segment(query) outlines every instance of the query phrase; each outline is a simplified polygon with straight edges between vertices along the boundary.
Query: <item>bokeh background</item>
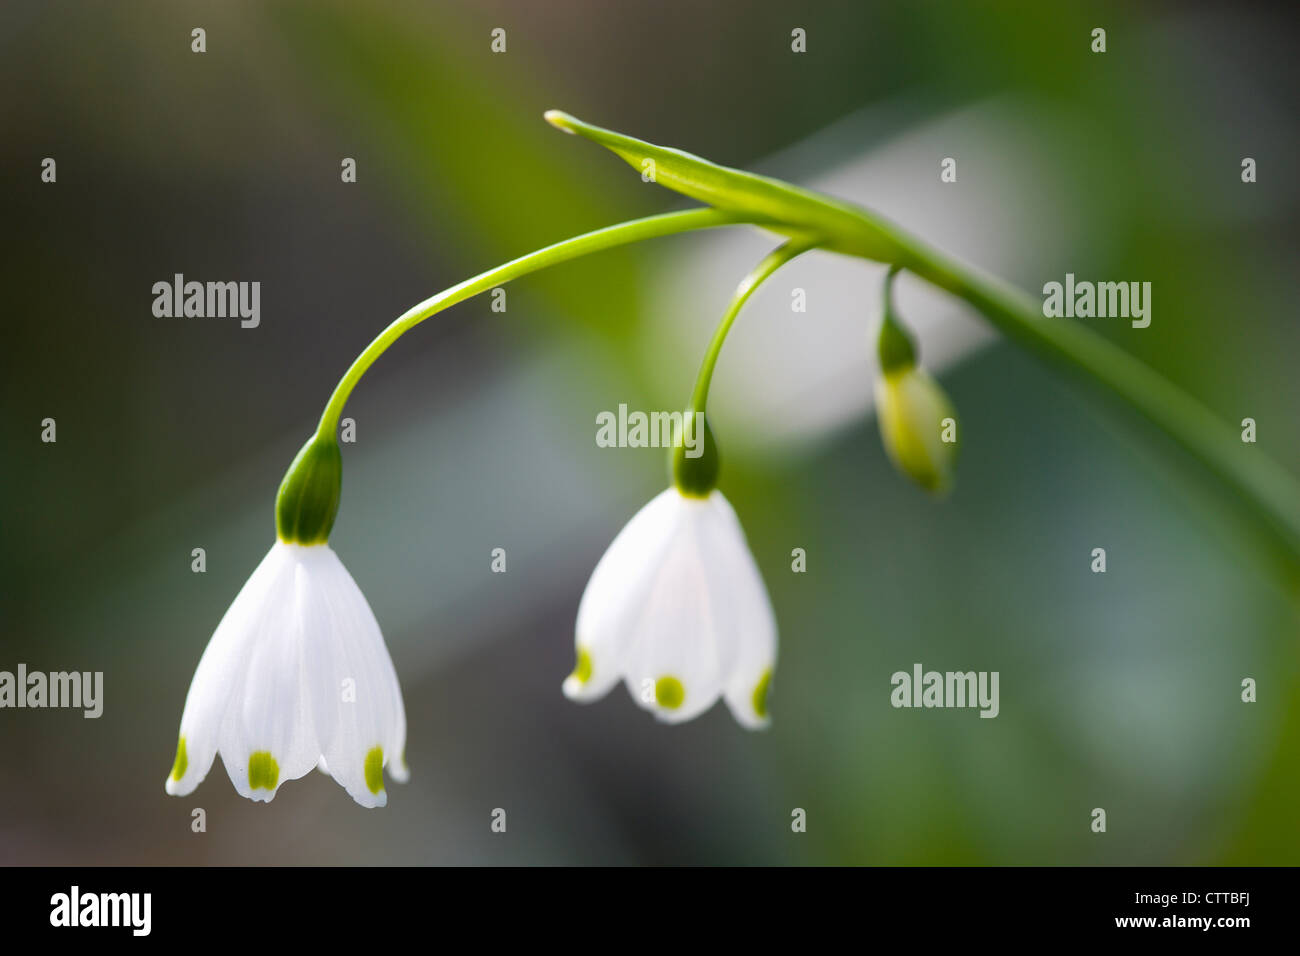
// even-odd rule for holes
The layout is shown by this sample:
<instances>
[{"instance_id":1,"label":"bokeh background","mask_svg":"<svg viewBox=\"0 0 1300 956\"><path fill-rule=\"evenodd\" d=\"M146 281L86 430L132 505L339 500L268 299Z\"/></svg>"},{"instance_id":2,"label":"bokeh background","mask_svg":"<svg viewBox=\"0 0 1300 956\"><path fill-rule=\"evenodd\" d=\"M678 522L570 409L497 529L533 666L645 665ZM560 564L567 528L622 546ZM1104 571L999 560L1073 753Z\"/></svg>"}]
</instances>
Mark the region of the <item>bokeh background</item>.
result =
<instances>
[{"instance_id":1,"label":"bokeh background","mask_svg":"<svg viewBox=\"0 0 1300 956\"><path fill-rule=\"evenodd\" d=\"M105 713L0 710L0 862L81 864L776 863L1294 863L1300 860L1300 616L1286 583L1242 529L1237 504L1134 417L993 338L967 309L906 282L900 300L962 414L963 458L955 495L936 504L890 470L868 410L880 267L826 255L808 256L763 289L724 349L711 406L724 457L723 480L769 586L783 635L769 732L749 734L721 706L684 727L660 726L618 690L590 708L563 699L576 607L589 572L620 526L666 482L661 451L598 449L594 415L605 408L681 408L726 295L770 242L752 231L673 239L607 253L510 285L504 315L473 299L410 333L376 365L349 403L359 441L345 447L344 498L333 541L383 625L407 697L411 778L382 811L364 812L323 774L286 784L270 806L239 799L219 766L184 800L163 794L188 681L212 628L273 539L274 489L348 362L394 316L437 290L530 249L606 223L686 205L591 144L557 134L540 117L550 107L723 161L815 184L883 211L922 236L1033 291L1062 276L1153 281L1153 324L1089 321L1232 421L1257 419L1261 453L1300 473L1296 393L1297 133L1294 12L1249 4L686 2L89 3L9 0L0 9L4 314L0 369L0 669L104 671ZM912 666L1000 671L1001 715L892 709L888 677ZM153 318L151 285L173 276L262 282L262 322ZM1241 157L1258 160L1259 183L1240 183ZM507 574L488 572L493 547L508 550ZM1108 573L1089 573L1092 548L1108 550ZM57 158L57 185L39 182L43 157ZM958 183L938 182L945 156L958 159ZM357 159L358 183L340 183L341 158ZM1108 29L1108 52L1089 52L1094 26ZM1090 832L1092 808L1107 809L1108 833ZM42 418L57 419L57 444L40 442ZM790 313L792 287L806 289L808 312ZM489 51L492 28L507 29L507 53ZM207 29L207 53L190 53L193 27ZM1258 681L1258 703L1239 701L1244 677ZM807 54L790 52L792 28L807 30ZM190 572L193 547L207 549L207 573ZM206 809L207 833L190 832L192 808ZM488 828L496 807L508 811L506 835ZM790 572L794 547L807 550L807 573ZM793 808L807 811L807 833L790 832Z\"/></svg>"}]
</instances>

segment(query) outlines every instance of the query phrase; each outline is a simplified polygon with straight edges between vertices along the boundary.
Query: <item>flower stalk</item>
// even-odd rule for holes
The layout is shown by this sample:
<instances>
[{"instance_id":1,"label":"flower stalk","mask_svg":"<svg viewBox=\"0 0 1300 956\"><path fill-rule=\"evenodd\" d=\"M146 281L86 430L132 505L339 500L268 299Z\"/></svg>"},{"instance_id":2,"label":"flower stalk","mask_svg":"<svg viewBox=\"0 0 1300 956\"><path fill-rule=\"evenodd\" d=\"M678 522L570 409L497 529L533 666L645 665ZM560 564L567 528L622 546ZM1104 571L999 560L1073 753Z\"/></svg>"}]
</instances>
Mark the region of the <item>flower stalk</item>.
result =
<instances>
[{"instance_id":1,"label":"flower stalk","mask_svg":"<svg viewBox=\"0 0 1300 956\"><path fill-rule=\"evenodd\" d=\"M687 412L683 417L683 435L677 436L670 457L670 469L674 484L682 493L696 497L706 497L716 485L720 462L714 435L707 419L707 401L713 373L723 345L739 313L757 288L788 262L817 246L817 240L811 237L790 240L771 252L740 282L732 299L717 326L699 369ZM695 446L697 438L693 433L697 422L703 422L702 453L694 457L687 454L687 449Z\"/></svg>"},{"instance_id":2,"label":"flower stalk","mask_svg":"<svg viewBox=\"0 0 1300 956\"><path fill-rule=\"evenodd\" d=\"M726 225L753 224L803 241L815 236L819 248L895 265L966 302L1012 342L1123 404L1160 429L1218 479L1251 518L1253 528L1275 556L1294 572L1300 570L1300 481L1255 449L1245 455L1234 431L1196 399L1107 339L1077 324L1045 320L1035 300L996 277L950 257L871 211L770 178L724 167L679 150L661 147L589 124L559 111L549 111L545 118L556 127L601 144L641 171L652 161L656 183L710 205L623 223L557 243L478 275L421 302L388 326L356 359L328 401L317 433L333 435L351 389L376 359L403 333L441 310L520 276L601 250L654 237Z\"/></svg>"},{"instance_id":3,"label":"flower stalk","mask_svg":"<svg viewBox=\"0 0 1300 956\"><path fill-rule=\"evenodd\" d=\"M1247 455L1234 431L1197 400L1108 340L1075 323L1045 320L1036 301L1001 280L945 254L873 212L768 178L721 166L680 150L663 148L583 122L553 110L545 116L553 125L601 144L639 170L652 160L658 184L791 235L819 233L822 248L898 266L968 303L1009 340L1126 405L1168 435L1221 482L1248 513L1258 536L1293 575L1300 571L1300 482L1279 465L1252 449Z\"/></svg>"},{"instance_id":4,"label":"flower stalk","mask_svg":"<svg viewBox=\"0 0 1300 956\"><path fill-rule=\"evenodd\" d=\"M454 305L527 274L600 251L653 238L720 226L760 222L756 217L712 208L701 208L662 214L616 224L559 242L510 261L457 284L415 305L385 328L353 362L329 399L317 429L317 435L334 436L345 404L357 382L377 359L402 335L430 317Z\"/></svg>"},{"instance_id":5,"label":"flower stalk","mask_svg":"<svg viewBox=\"0 0 1300 956\"><path fill-rule=\"evenodd\" d=\"M1248 512L1259 538L1293 573L1300 568L1300 483L1280 465L1253 449L1244 449L1238 435L1200 402L1149 367L1103 337L1076 323L1044 319L1037 303L1015 288L970 266L963 264L916 240L909 240L903 266L924 280L966 301L1011 341L1132 409L1157 427L1213 474Z\"/></svg>"},{"instance_id":6,"label":"flower stalk","mask_svg":"<svg viewBox=\"0 0 1300 956\"><path fill-rule=\"evenodd\" d=\"M886 375L903 372L915 366L917 360L915 344L911 335L898 320L893 304L892 293L893 280L901 268L894 266L889 271L883 285L882 298L882 319L877 346L881 370Z\"/></svg>"}]
</instances>

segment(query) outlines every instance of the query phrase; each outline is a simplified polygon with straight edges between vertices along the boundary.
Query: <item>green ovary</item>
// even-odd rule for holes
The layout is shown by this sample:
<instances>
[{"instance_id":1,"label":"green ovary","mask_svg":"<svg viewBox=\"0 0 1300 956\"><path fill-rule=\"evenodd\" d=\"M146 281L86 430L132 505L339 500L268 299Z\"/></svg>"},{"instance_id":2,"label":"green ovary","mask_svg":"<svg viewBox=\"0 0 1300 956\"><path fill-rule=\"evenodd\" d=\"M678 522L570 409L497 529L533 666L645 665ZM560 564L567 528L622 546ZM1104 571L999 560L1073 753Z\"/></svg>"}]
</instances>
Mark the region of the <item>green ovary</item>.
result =
<instances>
[{"instance_id":1,"label":"green ovary","mask_svg":"<svg viewBox=\"0 0 1300 956\"><path fill-rule=\"evenodd\" d=\"M185 736L181 736L178 741L178 745L171 776L174 781L180 781L185 773L188 765Z\"/></svg>"},{"instance_id":2,"label":"green ovary","mask_svg":"<svg viewBox=\"0 0 1300 956\"><path fill-rule=\"evenodd\" d=\"M383 752L382 747L374 747L367 753L364 764L364 774L366 785L372 794L377 794L383 790Z\"/></svg>"},{"instance_id":3,"label":"green ovary","mask_svg":"<svg viewBox=\"0 0 1300 956\"><path fill-rule=\"evenodd\" d=\"M250 789L257 789L262 788L274 791L278 782L279 769L278 764L269 751L259 751L251 754L249 758L248 772Z\"/></svg>"},{"instance_id":4,"label":"green ovary","mask_svg":"<svg viewBox=\"0 0 1300 956\"><path fill-rule=\"evenodd\" d=\"M685 698L685 690L680 680L671 676L663 676L656 681L655 690L656 701L661 706L668 709L675 709L681 706Z\"/></svg>"}]
</instances>

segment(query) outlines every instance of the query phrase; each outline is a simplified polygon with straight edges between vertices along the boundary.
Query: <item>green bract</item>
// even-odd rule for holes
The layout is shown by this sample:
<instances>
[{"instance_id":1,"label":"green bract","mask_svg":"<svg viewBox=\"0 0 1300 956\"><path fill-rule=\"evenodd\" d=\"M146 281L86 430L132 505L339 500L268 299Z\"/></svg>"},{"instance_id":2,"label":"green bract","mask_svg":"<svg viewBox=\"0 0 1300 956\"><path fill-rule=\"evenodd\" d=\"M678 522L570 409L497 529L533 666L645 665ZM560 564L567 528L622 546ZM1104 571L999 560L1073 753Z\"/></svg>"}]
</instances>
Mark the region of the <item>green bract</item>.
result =
<instances>
[{"instance_id":1,"label":"green bract","mask_svg":"<svg viewBox=\"0 0 1300 956\"><path fill-rule=\"evenodd\" d=\"M282 542L310 545L327 543L337 512L341 491L341 454L337 441L331 436L318 434L305 444L293 461L280 485L276 502L277 535Z\"/></svg>"},{"instance_id":2,"label":"green bract","mask_svg":"<svg viewBox=\"0 0 1300 956\"><path fill-rule=\"evenodd\" d=\"M886 262L898 262L905 254L892 225L870 211L779 180L722 166L678 149L662 147L583 122L563 111L551 110L544 115L548 122L562 130L582 136L610 149L651 180L663 186L721 209L738 213L774 231L793 236L812 234L825 237L824 248Z\"/></svg>"}]
</instances>

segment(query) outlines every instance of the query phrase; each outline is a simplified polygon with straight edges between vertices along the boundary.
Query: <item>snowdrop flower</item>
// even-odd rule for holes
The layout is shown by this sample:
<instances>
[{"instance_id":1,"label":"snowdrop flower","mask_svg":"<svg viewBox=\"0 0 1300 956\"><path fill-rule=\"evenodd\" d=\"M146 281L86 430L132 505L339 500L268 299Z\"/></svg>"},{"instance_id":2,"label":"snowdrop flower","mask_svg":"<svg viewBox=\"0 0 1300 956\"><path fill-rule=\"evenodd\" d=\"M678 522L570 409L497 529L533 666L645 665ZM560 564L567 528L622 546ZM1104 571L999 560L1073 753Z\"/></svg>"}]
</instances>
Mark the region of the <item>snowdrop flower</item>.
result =
<instances>
[{"instance_id":1,"label":"snowdrop flower","mask_svg":"<svg viewBox=\"0 0 1300 956\"><path fill-rule=\"evenodd\" d=\"M405 712L397 677L375 618L362 593L326 540L337 508L338 448L332 438L310 441L289 471L277 502L277 541L239 592L214 632L194 675L183 712L174 767L164 786L170 795L186 796L205 778L218 752L237 792L256 801L271 801L282 783L303 776L317 767L333 776L359 804L369 807L385 806L384 767L397 781L405 781Z\"/></svg>"},{"instance_id":2,"label":"snowdrop flower","mask_svg":"<svg viewBox=\"0 0 1300 956\"><path fill-rule=\"evenodd\" d=\"M671 453L672 486L652 500L622 529L596 567L581 599L575 631L576 666L562 686L567 697L585 703L602 697L622 678L635 701L662 721L677 723L697 717L722 697L736 719L746 728L759 729L768 725L768 699L777 652L777 628L771 602L734 510L716 487L721 460L705 410L714 367L733 322L754 291L781 266L817 245L813 239L792 239L771 252L739 285L717 326L700 367L688 409L679 426Z\"/></svg>"},{"instance_id":3,"label":"snowdrop flower","mask_svg":"<svg viewBox=\"0 0 1300 956\"><path fill-rule=\"evenodd\" d=\"M958 449L957 422L954 409L945 392L917 363L915 346L893 312L890 290L897 268L892 268L885 279L884 314L878 341L881 374L876 381L876 409L883 444L895 466L927 490L937 494L944 494L951 488Z\"/></svg>"},{"instance_id":4,"label":"snowdrop flower","mask_svg":"<svg viewBox=\"0 0 1300 956\"><path fill-rule=\"evenodd\" d=\"M777 628L770 600L734 510L710 479L693 485L679 476L676 482L639 511L620 532L597 565L580 602L576 626L576 668L562 685L566 697L584 703L601 698L622 678L635 701L663 721L679 723L701 715L722 695L737 721L753 730L768 725L768 695L777 653Z\"/></svg>"}]
</instances>

